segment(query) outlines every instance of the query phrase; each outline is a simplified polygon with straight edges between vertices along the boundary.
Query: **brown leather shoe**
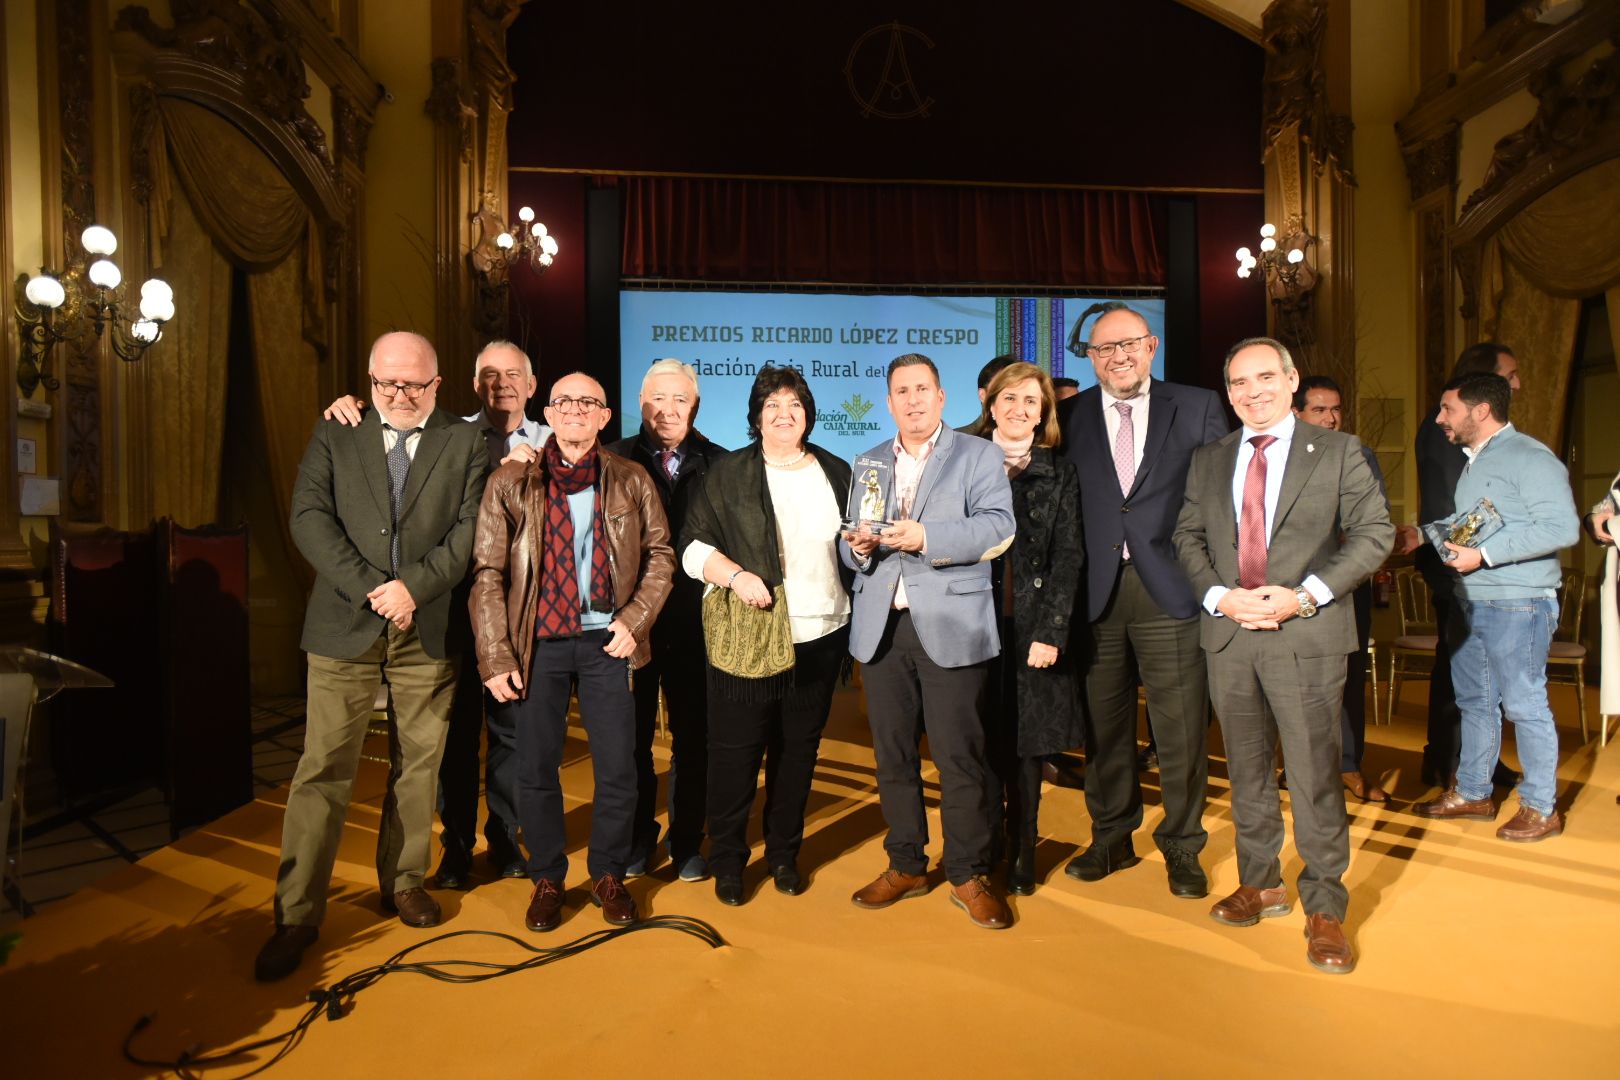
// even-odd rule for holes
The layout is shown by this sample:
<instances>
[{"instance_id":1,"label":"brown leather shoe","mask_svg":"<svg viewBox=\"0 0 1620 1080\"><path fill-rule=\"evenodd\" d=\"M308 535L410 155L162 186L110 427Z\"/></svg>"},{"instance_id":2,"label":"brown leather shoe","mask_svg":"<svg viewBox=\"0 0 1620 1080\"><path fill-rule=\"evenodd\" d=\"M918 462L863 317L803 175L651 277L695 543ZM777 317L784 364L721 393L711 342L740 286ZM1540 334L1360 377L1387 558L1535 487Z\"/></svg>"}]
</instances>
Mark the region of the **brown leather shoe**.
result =
<instances>
[{"instance_id":1,"label":"brown leather shoe","mask_svg":"<svg viewBox=\"0 0 1620 1080\"><path fill-rule=\"evenodd\" d=\"M618 925L628 925L637 922L639 917L634 899L625 888L620 878L604 873L594 884L590 895L592 903L601 909L605 921Z\"/></svg>"},{"instance_id":2,"label":"brown leather shoe","mask_svg":"<svg viewBox=\"0 0 1620 1080\"><path fill-rule=\"evenodd\" d=\"M442 917L441 907L423 887L416 887L393 893L391 898L385 898L383 905L384 910L397 915L401 922L408 926L423 928L438 925Z\"/></svg>"},{"instance_id":3,"label":"brown leather shoe","mask_svg":"<svg viewBox=\"0 0 1620 1080\"><path fill-rule=\"evenodd\" d=\"M1307 959L1317 969L1334 974L1345 974L1354 970L1356 961L1339 920L1329 914L1308 914L1304 933L1308 942Z\"/></svg>"},{"instance_id":4,"label":"brown leather shoe","mask_svg":"<svg viewBox=\"0 0 1620 1080\"><path fill-rule=\"evenodd\" d=\"M1546 816L1522 804L1517 813L1510 821L1499 828L1496 834L1501 840L1526 843L1538 841L1561 834L1563 821L1556 809Z\"/></svg>"},{"instance_id":5,"label":"brown leather shoe","mask_svg":"<svg viewBox=\"0 0 1620 1080\"><path fill-rule=\"evenodd\" d=\"M525 916L525 925L529 930L537 932L548 932L554 930L560 925L563 902L563 890L558 882L542 878L535 884Z\"/></svg>"},{"instance_id":6,"label":"brown leather shoe","mask_svg":"<svg viewBox=\"0 0 1620 1080\"><path fill-rule=\"evenodd\" d=\"M1255 925L1263 918L1272 918L1284 916L1292 910L1285 884L1273 888L1257 889L1247 886L1241 886L1231 894L1214 905L1210 911L1210 918L1227 925L1240 927Z\"/></svg>"},{"instance_id":7,"label":"brown leather shoe","mask_svg":"<svg viewBox=\"0 0 1620 1080\"><path fill-rule=\"evenodd\" d=\"M903 899L922 896L928 891L926 875L912 875L890 868L882 872L875 880L852 895L852 901L856 906L868 909L880 909L885 908Z\"/></svg>"},{"instance_id":8,"label":"brown leather shoe","mask_svg":"<svg viewBox=\"0 0 1620 1080\"><path fill-rule=\"evenodd\" d=\"M1492 799L1469 800L1460 794L1456 788L1451 788L1435 799L1414 806L1412 811L1420 816L1436 818L1493 821L1497 815L1498 808Z\"/></svg>"},{"instance_id":9,"label":"brown leather shoe","mask_svg":"<svg viewBox=\"0 0 1620 1080\"><path fill-rule=\"evenodd\" d=\"M274 982L292 973L299 965L303 952L318 939L318 927L310 925L277 925L272 936L260 950L255 960L255 977L260 982Z\"/></svg>"},{"instance_id":10,"label":"brown leather shoe","mask_svg":"<svg viewBox=\"0 0 1620 1080\"><path fill-rule=\"evenodd\" d=\"M1389 803L1389 795L1382 789L1374 785L1368 784L1363 774L1359 771L1341 773L1341 777L1346 789L1359 800L1364 803Z\"/></svg>"},{"instance_id":11,"label":"brown leather shoe","mask_svg":"<svg viewBox=\"0 0 1620 1080\"><path fill-rule=\"evenodd\" d=\"M964 910L975 925L987 929L1004 929L1010 927L1012 920L1011 914L1004 901L998 896L985 876L979 875L952 889L950 897L951 902Z\"/></svg>"}]
</instances>

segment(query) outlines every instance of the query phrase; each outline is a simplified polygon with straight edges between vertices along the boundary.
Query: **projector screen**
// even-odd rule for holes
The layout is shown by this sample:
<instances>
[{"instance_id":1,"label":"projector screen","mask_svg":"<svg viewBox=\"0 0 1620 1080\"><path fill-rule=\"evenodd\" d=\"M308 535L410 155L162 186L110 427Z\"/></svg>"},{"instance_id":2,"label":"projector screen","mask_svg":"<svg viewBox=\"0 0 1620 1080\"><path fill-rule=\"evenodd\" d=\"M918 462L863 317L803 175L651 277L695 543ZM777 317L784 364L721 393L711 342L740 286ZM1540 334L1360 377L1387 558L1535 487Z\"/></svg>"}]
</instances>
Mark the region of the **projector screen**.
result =
<instances>
[{"instance_id":1,"label":"projector screen","mask_svg":"<svg viewBox=\"0 0 1620 1080\"><path fill-rule=\"evenodd\" d=\"M656 358L675 357L697 367L701 401L696 427L717 443L733 450L746 444L748 395L756 372L767 363L799 367L814 397L817 415L809 439L844 457L859 453L895 431L886 407L886 368L897 355L915 352L928 356L938 367L946 394L945 423L961 428L980 415L975 382L983 364L997 355L1013 354L1059 377L1077 378L1083 389L1096 383L1090 360L1068 348L1076 321L1098 298L809 294L623 290L620 295L621 375L620 430L629 435L640 425L639 392L646 369ZM1144 314L1153 332L1163 340L1164 300L1130 299L1131 306ZM1163 379L1165 352L1162 344L1153 364L1153 376Z\"/></svg>"}]
</instances>

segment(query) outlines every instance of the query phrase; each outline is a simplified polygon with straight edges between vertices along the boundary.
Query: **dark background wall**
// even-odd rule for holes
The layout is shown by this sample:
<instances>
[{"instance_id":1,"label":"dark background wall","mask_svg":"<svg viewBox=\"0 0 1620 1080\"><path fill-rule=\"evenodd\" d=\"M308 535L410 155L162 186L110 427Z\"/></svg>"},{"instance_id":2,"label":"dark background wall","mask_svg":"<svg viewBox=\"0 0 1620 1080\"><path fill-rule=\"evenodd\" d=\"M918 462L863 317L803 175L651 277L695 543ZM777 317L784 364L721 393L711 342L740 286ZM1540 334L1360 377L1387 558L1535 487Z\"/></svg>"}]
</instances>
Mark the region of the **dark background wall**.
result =
<instances>
[{"instance_id":1,"label":"dark background wall","mask_svg":"<svg viewBox=\"0 0 1620 1080\"><path fill-rule=\"evenodd\" d=\"M1210 384L1230 341L1265 328L1261 288L1235 278L1233 250L1251 241L1262 218L1260 144L1262 48L1172 0L883 6L847 0L790 8L725 3L689 6L530 3L508 33L508 56L518 76L509 131L511 205L532 204L563 246L563 256L539 284L520 270L514 288L514 334L540 349L542 373L550 377L605 358L588 331L584 232L592 171L995 184L1145 188L1190 198L1195 214L1171 243L1195 246L1197 329L1196 369L1181 376ZM872 110L926 112L903 120L872 115ZM904 67L889 48L893 39L904 46ZM891 34L893 22L917 31Z\"/></svg>"}]
</instances>

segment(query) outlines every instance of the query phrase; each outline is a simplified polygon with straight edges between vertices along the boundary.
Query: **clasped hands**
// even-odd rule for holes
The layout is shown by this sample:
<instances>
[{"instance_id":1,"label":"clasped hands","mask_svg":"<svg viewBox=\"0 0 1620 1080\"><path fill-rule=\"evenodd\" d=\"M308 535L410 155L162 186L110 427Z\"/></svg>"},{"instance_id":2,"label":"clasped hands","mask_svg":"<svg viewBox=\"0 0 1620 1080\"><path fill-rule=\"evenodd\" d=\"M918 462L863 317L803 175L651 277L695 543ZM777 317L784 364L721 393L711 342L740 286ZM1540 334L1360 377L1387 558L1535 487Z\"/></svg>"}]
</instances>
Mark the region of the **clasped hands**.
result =
<instances>
[{"instance_id":1,"label":"clasped hands","mask_svg":"<svg viewBox=\"0 0 1620 1080\"><path fill-rule=\"evenodd\" d=\"M402 631L407 630L411 625L416 604L408 589L400 579L393 579L382 584L367 593L367 597L373 610L383 617L389 619Z\"/></svg>"},{"instance_id":2,"label":"clasped hands","mask_svg":"<svg viewBox=\"0 0 1620 1080\"><path fill-rule=\"evenodd\" d=\"M926 530L921 522L910 519L897 521L879 531L874 531L871 522L861 522L858 529L841 531L841 535L856 556L865 559L880 545L904 552L921 552L926 544Z\"/></svg>"},{"instance_id":3,"label":"clasped hands","mask_svg":"<svg viewBox=\"0 0 1620 1080\"><path fill-rule=\"evenodd\" d=\"M1282 622L1298 614L1299 602L1294 589L1277 585L1264 585L1254 589L1232 588L1217 603L1217 610L1238 623L1241 628L1249 630L1278 630Z\"/></svg>"}]
</instances>

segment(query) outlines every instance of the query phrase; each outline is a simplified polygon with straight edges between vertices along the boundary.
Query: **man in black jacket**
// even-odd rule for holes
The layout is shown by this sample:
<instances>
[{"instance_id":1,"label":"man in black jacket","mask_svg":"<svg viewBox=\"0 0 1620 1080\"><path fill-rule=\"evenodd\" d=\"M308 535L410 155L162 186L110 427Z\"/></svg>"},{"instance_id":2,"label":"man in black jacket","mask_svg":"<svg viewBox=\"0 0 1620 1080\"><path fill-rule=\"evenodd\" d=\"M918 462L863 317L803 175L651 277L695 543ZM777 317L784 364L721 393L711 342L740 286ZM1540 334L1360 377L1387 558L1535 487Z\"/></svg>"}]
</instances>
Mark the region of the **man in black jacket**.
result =
<instances>
[{"instance_id":1,"label":"man in black jacket","mask_svg":"<svg viewBox=\"0 0 1620 1080\"><path fill-rule=\"evenodd\" d=\"M704 833L707 770L706 663L701 615L702 584L678 573L670 596L652 631L652 662L638 671L635 682L638 795L628 879L643 875L658 865L657 784L652 752L660 686L663 691L672 741L672 762L669 777L667 850L682 881L703 881L709 874L701 850ZM640 400L643 421L639 433L608 446L609 451L641 464L652 478L666 510L672 541L678 545L692 491L701 483L709 463L728 452L693 428L700 400L695 368L676 359L656 360L643 379Z\"/></svg>"}]
</instances>

